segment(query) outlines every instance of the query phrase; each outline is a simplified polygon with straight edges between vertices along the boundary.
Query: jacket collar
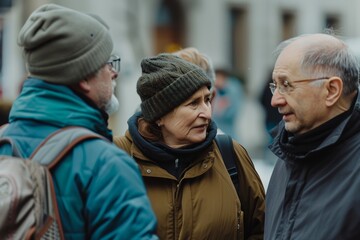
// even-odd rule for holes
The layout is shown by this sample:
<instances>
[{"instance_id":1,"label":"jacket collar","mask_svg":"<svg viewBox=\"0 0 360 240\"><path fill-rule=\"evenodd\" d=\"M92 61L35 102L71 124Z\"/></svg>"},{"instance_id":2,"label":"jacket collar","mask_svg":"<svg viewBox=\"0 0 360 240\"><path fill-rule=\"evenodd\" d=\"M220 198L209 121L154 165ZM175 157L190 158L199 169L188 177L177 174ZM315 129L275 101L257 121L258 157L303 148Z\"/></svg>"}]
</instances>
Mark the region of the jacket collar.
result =
<instances>
[{"instance_id":1,"label":"jacket collar","mask_svg":"<svg viewBox=\"0 0 360 240\"><path fill-rule=\"evenodd\" d=\"M76 94L67 86L49 83L35 78L28 78L24 83L23 87L19 96L14 102L10 113L9 120L11 122L23 119L40 122L43 122L60 128L68 126L81 126L87 128L104 136L111 140L112 138L112 132L107 127L107 115L106 115L83 98Z\"/></svg>"}]
</instances>

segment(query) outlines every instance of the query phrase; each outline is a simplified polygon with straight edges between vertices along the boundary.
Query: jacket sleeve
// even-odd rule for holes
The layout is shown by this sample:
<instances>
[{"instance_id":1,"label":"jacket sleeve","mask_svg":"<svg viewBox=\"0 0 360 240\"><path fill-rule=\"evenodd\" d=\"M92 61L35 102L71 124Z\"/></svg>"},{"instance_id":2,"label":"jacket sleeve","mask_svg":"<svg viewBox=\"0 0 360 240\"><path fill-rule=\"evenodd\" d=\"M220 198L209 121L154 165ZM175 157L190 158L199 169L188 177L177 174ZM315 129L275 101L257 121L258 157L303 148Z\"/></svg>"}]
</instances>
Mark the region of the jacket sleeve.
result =
<instances>
[{"instance_id":1,"label":"jacket sleeve","mask_svg":"<svg viewBox=\"0 0 360 240\"><path fill-rule=\"evenodd\" d=\"M115 146L111 145L110 149L106 147L100 155L100 159L94 167L95 171L91 173L92 177L86 190L87 194L86 201L86 209L85 214L87 214L88 223L91 239L158 239L155 233L157 224L155 215L153 212L137 165L133 159Z\"/></svg>"},{"instance_id":2,"label":"jacket sleeve","mask_svg":"<svg viewBox=\"0 0 360 240\"><path fill-rule=\"evenodd\" d=\"M252 161L245 148L235 141L233 141L234 149L239 161L237 161L239 171L238 173L239 177L240 193L241 208L244 213L245 235L245 239L251 240L258 239L263 239L264 228L265 206L265 192L262 183L261 179L256 171Z\"/></svg>"}]
</instances>

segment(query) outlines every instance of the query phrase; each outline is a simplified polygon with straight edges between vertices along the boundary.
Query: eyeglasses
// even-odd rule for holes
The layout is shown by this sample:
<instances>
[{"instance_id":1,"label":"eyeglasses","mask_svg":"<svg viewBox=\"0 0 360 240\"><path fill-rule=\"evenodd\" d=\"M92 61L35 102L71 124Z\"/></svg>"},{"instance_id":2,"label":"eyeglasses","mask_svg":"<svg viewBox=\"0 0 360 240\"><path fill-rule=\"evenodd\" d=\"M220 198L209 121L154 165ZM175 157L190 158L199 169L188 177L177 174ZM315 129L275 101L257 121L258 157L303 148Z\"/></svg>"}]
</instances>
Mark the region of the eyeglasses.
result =
<instances>
[{"instance_id":1,"label":"eyeglasses","mask_svg":"<svg viewBox=\"0 0 360 240\"><path fill-rule=\"evenodd\" d=\"M269 87L271 91L272 94L274 94L275 90L278 89L278 92L282 95L287 94L292 91L293 91L294 87L294 84L302 82L308 82L322 80L329 79L329 77L319 77L321 78L306 79L298 80L290 82L286 80L278 83L269 83Z\"/></svg>"},{"instance_id":2,"label":"eyeglasses","mask_svg":"<svg viewBox=\"0 0 360 240\"><path fill-rule=\"evenodd\" d=\"M121 58L115 55L111 55L111 56L108 62L107 63L111 68L111 69L117 73L121 72L120 71L120 66Z\"/></svg>"}]
</instances>

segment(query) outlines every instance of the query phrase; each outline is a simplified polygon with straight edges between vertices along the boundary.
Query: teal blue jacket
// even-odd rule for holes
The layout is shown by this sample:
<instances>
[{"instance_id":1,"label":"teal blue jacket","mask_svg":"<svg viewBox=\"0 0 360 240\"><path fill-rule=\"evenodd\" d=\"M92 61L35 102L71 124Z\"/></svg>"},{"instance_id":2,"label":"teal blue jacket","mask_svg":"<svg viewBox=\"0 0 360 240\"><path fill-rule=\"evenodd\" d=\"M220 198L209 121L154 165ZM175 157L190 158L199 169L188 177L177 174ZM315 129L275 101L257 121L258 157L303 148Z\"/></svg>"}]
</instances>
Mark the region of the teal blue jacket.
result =
<instances>
[{"instance_id":1,"label":"teal blue jacket","mask_svg":"<svg viewBox=\"0 0 360 240\"><path fill-rule=\"evenodd\" d=\"M156 230L156 220L147 197L145 188L137 165L134 160L112 143L98 139L92 139L80 144L51 171L53 177L59 210L66 239L158 239L154 234ZM15 101L11 110L9 120L10 124L4 135L12 138L18 146L24 157L30 156L34 149L51 133L64 126L82 126L100 134L112 141L112 133L107 127L107 115L95 107L88 101L80 97L69 88L65 86L50 84L37 79L29 78L25 82L20 95ZM0 148L0 153L9 155L11 151L9 146L6 145Z\"/></svg>"}]
</instances>

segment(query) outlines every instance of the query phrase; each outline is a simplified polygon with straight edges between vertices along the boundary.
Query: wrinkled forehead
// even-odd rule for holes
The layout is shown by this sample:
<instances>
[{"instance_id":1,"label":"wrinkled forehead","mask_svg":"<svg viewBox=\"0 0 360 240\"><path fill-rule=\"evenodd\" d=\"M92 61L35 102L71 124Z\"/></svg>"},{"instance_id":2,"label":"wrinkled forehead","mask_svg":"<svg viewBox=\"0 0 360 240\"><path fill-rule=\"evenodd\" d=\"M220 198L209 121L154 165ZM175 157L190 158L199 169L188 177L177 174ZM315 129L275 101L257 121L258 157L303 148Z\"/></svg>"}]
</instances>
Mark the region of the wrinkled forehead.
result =
<instances>
[{"instance_id":1,"label":"wrinkled forehead","mask_svg":"<svg viewBox=\"0 0 360 240\"><path fill-rule=\"evenodd\" d=\"M295 77L301 75L301 71L300 67L302 56L303 58L302 52L298 49L294 49L288 48L290 49L284 49L281 53L277 59L275 64L274 67L272 75L273 80L276 80L290 78L293 76Z\"/></svg>"}]
</instances>

